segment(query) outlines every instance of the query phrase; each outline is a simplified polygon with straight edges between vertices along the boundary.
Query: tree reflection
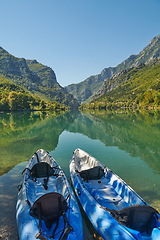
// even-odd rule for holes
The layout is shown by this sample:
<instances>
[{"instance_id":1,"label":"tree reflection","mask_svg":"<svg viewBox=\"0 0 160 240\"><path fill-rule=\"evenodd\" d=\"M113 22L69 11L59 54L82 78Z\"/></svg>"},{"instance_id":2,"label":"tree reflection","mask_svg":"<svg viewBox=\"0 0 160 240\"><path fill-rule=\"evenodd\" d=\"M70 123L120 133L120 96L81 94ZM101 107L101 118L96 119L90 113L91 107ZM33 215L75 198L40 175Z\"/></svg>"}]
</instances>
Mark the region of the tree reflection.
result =
<instances>
[{"instance_id":1,"label":"tree reflection","mask_svg":"<svg viewBox=\"0 0 160 240\"><path fill-rule=\"evenodd\" d=\"M150 168L154 169L155 173L160 173L160 163L159 161L160 157L160 153L159 149L160 141L159 134L160 136L160 114L158 111L154 112L142 111L133 111L125 110L120 109L119 111L113 111L105 112L107 111L87 112L83 112L74 123L69 127L69 131L82 133L86 135L92 139L98 139L102 142L107 146L117 146L121 150L128 152L132 156L139 157L148 164Z\"/></svg>"},{"instance_id":2,"label":"tree reflection","mask_svg":"<svg viewBox=\"0 0 160 240\"><path fill-rule=\"evenodd\" d=\"M49 152L55 149L58 143L59 136L67 127L67 125L73 122L77 115L77 113L64 113L60 114L41 112L24 112L26 113L18 112L20 113L0 114L0 138L1 158L0 175L1 175L7 172L19 163L30 159L30 158L38 149L42 148Z\"/></svg>"}]
</instances>

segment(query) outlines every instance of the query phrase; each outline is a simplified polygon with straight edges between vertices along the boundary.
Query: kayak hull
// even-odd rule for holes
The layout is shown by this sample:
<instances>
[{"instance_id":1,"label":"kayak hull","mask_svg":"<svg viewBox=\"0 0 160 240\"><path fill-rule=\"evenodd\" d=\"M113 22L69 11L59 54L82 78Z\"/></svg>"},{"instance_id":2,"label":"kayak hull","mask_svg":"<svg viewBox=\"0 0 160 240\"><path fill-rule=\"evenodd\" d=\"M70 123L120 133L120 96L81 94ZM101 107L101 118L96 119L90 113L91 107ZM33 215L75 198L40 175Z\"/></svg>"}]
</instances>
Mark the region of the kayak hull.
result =
<instances>
[{"instance_id":1,"label":"kayak hull","mask_svg":"<svg viewBox=\"0 0 160 240\"><path fill-rule=\"evenodd\" d=\"M67 205L67 210L64 212L68 220L67 224L68 224L72 227L72 231L70 231L66 239L69 240L76 239L80 240L83 239L83 233L82 220L79 208L72 189L64 173L56 161L47 152L40 148L33 156L27 165L24 173L22 182L19 187L16 209L16 213L17 227L20 240L30 240L41 239L37 237L40 231L39 226L39 219L31 215L31 210L35 202L39 200L42 197L47 196L47 197L53 194L58 194L64 197ZM37 155L39 162L44 162L50 165L54 169L55 173L47 178L43 176L35 179L30 173L34 166L37 162ZM45 223L42 219L42 224L41 228L42 236L46 239L50 239L55 228L57 223L56 221L51 224L52 225L50 229L47 228ZM63 215L59 217L58 227L54 236L54 239L60 239L62 233L64 229L64 222ZM78 221L79 225L76 224Z\"/></svg>"},{"instance_id":2,"label":"kayak hull","mask_svg":"<svg viewBox=\"0 0 160 240\"><path fill-rule=\"evenodd\" d=\"M136 229L130 228L123 224L118 222L113 216L113 213L121 210L130 208L132 206L138 206L138 208L146 208L150 210L149 206L138 194L119 177L92 156L80 149L76 149L73 154L70 163L70 168L71 180L77 196L83 209L86 213L89 219L93 225L99 233L104 239L111 240L115 240L148 239L156 240L160 239L160 224L157 219L158 213L156 213L156 217L154 217L151 223L152 227L151 226L152 231L148 234L144 232L141 232ZM89 166L92 170L98 168L103 168L104 174L101 178L94 179L93 172L90 171L90 176L88 178L84 175L88 172Z\"/></svg>"}]
</instances>

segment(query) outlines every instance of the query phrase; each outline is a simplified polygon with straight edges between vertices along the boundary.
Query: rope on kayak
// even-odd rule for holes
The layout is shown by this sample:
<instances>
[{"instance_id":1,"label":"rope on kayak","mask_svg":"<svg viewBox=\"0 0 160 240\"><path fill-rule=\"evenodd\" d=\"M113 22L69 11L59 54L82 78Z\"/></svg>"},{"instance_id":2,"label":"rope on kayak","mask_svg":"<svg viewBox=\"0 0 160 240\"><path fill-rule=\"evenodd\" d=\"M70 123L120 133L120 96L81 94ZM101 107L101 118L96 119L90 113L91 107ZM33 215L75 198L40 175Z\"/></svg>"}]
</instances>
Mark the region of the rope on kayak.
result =
<instances>
[{"instance_id":1,"label":"rope on kayak","mask_svg":"<svg viewBox=\"0 0 160 240\"><path fill-rule=\"evenodd\" d=\"M39 159L37 152L33 153L35 154L37 158L37 162L40 162Z\"/></svg>"},{"instance_id":2,"label":"rope on kayak","mask_svg":"<svg viewBox=\"0 0 160 240\"><path fill-rule=\"evenodd\" d=\"M57 231L58 225L57 223L56 226L54 230L53 231L52 236L50 236L44 233L43 232L40 228L39 231L35 236L36 239L44 240L48 240L48 238L51 239L55 239L55 236L61 232L62 232L60 236L59 240L66 240L70 232L74 230L73 229L70 225L67 218L65 213L63 214L64 222L64 229L60 231L55 234L56 229ZM38 223L36 219L35 220L37 224L38 227ZM67 222L67 226L65 228L65 226Z\"/></svg>"},{"instance_id":3,"label":"rope on kayak","mask_svg":"<svg viewBox=\"0 0 160 240\"><path fill-rule=\"evenodd\" d=\"M44 162L39 162L35 164L31 169L27 168L24 169L22 173L22 174L27 170L29 171L28 176L25 180L26 181L30 178L36 182L37 180L37 178L44 178L43 181L44 181L43 185L46 191L48 189L48 185L47 187L48 181L50 176L53 176L58 177L60 174L61 169L56 167L51 167L48 163Z\"/></svg>"},{"instance_id":4,"label":"rope on kayak","mask_svg":"<svg viewBox=\"0 0 160 240\"><path fill-rule=\"evenodd\" d=\"M48 240L48 238L51 239L55 239L55 235L60 234L58 233L62 232L59 238L59 240L66 240L71 230L72 232L73 230L73 229L70 225L66 216L65 212L63 213L64 223L64 229L60 231L55 234L55 232L58 227L57 223L56 226L52 234L52 236L46 235L48 234L43 233L41 229L39 231L36 235L35 238L37 239L44 240ZM36 219L35 220L37 224L38 227L38 223ZM67 222L67 226L65 228L65 226Z\"/></svg>"}]
</instances>

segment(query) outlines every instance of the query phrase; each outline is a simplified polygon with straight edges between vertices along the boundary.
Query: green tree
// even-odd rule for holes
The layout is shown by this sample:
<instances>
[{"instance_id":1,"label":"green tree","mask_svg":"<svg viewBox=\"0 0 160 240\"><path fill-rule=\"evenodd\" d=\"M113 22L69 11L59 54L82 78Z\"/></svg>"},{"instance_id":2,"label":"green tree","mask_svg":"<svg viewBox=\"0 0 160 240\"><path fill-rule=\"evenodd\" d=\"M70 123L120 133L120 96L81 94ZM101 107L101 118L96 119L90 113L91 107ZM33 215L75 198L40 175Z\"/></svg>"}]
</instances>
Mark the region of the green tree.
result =
<instances>
[{"instance_id":1,"label":"green tree","mask_svg":"<svg viewBox=\"0 0 160 240\"><path fill-rule=\"evenodd\" d=\"M1 110L9 110L10 109L9 106L9 102L7 98L2 98L0 102L1 102L0 107Z\"/></svg>"},{"instance_id":2,"label":"green tree","mask_svg":"<svg viewBox=\"0 0 160 240\"><path fill-rule=\"evenodd\" d=\"M10 110L17 110L18 106L18 100L17 102L18 97L18 93L17 93L13 91L11 92L10 92L8 97Z\"/></svg>"},{"instance_id":3,"label":"green tree","mask_svg":"<svg viewBox=\"0 0 160 240\"><path fill-rule=\"evenodd\" d=\"M46 107L44 100L41 100L39 104L39 108L40 110L44 110Z\"/></svg>"}]
</instances>

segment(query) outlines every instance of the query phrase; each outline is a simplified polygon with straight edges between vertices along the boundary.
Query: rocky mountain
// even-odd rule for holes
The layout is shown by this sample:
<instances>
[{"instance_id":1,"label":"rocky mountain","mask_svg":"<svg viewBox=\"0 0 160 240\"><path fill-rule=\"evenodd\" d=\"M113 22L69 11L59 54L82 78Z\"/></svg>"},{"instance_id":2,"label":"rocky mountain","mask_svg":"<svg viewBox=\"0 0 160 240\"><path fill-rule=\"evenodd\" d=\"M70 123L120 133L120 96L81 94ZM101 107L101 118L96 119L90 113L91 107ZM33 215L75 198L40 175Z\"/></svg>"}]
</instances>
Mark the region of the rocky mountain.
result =
<instances>
[{"instance_id":1,"label":"rocky mountain","mask_svg":"<svg viewBox=\"0 0 160 240\"><path fill-rule=\"evenodd\" d=\"M93 107L95 103L96 104L100 104L103 109L104 106L115 107L129 107L127 106L134 107L143 107L141 108L148 107L160 107L160 57L156 57L147 63L146 64L142 63L131 68L125 69L118 73L113 75L112 77L103 82L103 87L96 94L92 96L91 101L89 107Z\"/></svg>"},{"instance_id":2,"label":"rocky mountain","mask_svg":"<svg viewBox=\"0 0 160 240\"><path fill-rule=\"evenodd\" d=\"M115 67L111 67L103 69L103 70L100 74L93 76L92 76L81 82L77 84L72 84L67 86L66 89L69 93L73 94L74 97L81 103L87 100L88 99L103 87L104 80L106 85L107 85L107 79L109 79L115 74L122 74L123 70L131 68L139 65L144 63L145 64L160 56L160 35L159 35L155 37L149 42L149 43L139 54L130 56L124 61ZM111 90L115 87L117 86L117 83L114 87L113 84ZM110 84L109 80L108 84Z\"/></svg>"},{"instance_id":3,"label":"rocky mountain","mask_svg":"<svg viewBox=\"0 0 160 240\"><path fill-rule=\"evenodd\" d=\"M63 104L70 106L71 108L75 108L77 109L79 105L77 99L74 98L72 94L70 94L62 87L60 85L57 81L56 76L53 70L49 67L43 65L39 63L35 60L27 60L23 58L17 58L10 54L5 50L1 47L0 48L0 74L11 81L19 85L34 94L46 100L56 101Z\"/></svg>"}]
</instances>

